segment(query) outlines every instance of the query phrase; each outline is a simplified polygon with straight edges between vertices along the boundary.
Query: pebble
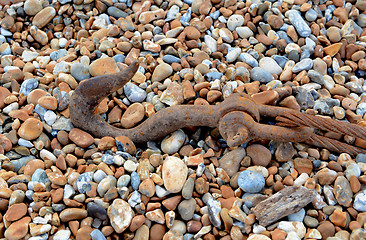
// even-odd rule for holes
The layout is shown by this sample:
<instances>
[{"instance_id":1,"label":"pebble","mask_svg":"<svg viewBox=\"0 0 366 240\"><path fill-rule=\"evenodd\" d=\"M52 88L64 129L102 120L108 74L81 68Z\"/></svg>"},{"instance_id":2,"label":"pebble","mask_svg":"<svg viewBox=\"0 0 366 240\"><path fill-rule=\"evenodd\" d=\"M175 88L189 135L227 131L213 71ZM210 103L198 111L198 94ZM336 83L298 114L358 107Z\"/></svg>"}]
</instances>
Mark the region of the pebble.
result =
<instances>
[{"instance_id":1,"label":"pebble","mask_svg":"<svg viewBox=\"0 0 366 240\"><path fill-rule=\"evenodd\" d=\"M291 23L296 29L298 34L302 37L307 37L311 34L311 30L307 23L304 20L299 12L300 11L294 10L289 10L291 11L287 11L285 15L288 17Z\"/></svg>"},{"instance_id":2,"label":"pebble","mask_svg":"<svg viewBox=\"0 0 366 240\"><path fill-rule=\"evenodd\" d=\"M44 8L35 15L33 19L32 24L39 28L41 28L45 26L54 18L56 14L56 10L52 7L51 6Z\"/></svg>"},{"instance_id":3,"label":"pebble","mask_svg":"<svg viewBox=\"0 0 366 240\"><path fill-rule=\"evenodd\" d=\"M145 91L134 84L130 82L123 86L124 92L129 101L134 102L142 102L145 100L146 96L147 95Z\"/></svg>"},{"instance_id":4,"label":"pebble","mask_svg":"<svg viewBox=\"0 0 366 240\"><path fill-rule=\"evenodd\" d=\"M33 140L39 137L41 134L43 130L43 123L39 120L35 118L28 118L20 127L18 130L18 133L20 137L26 140Z\"/></svg>"},{"instance_id":5,"label":"pebble","mask_svg":"<svg viewBox=\"0 0 366 240\"><path fill-rule=\"evenodd\" d=\"M244 17L241 15L235 14L230 16L227 22L227 26L230 31L234 31L237 27L239 27L243 25L245 20L244 21Z\"/></svg>"},{"instance_id":6,"label":"pebble","mask_svg":"<svg viewBox=\"0 0 366 240\"><path fill-rule=\"evenodd\" d=\"M280 75L282 71L282 69L277 63L274 59L267 57L263 57L259 62L259 66L260 68L265 70L272 74Z\"/></svg>"},{"instance_id":7,"label":"pebble","mask_svg":"<svg viewBox=\"0 0 366 240\"><path fill-rule=\"evenodd\" d=\"M132 209L128 203L121 199L115 199L112 204L108 207L108 209L107 213L112 225L113 229L118 233L120 233L127 229L127 228L130 224L134 215L134 213Z\"/></svg>"},{"instance_id":8,"label":"pebble","mask_svg":"<svg viewBox=\"0 0 366 240\"><path fill-rule=\"evenodd\" d=\"M172 74L173 70L171 66L169 64L165 63L160 63L155 69L152 75L151 80L154 82L159 82L166 79L168 77Z\"/></svg>"},{"instance_id":9,"label":"pebble","mask_svg":"<svg viewBox=\"0 0 366 240\"><path fill-rule=\"evenodd\" d=\"M247 155L251 158L252 164L256 166L263 166L265 167L270 163L272 155L270 151L265 147L263 145L257 144L252 144L246 148Z\"/></svg>"},{"instance_id":10,"label":"pebble","mask_svg":"<svg viewBox=\"0 0 366 240\"><path fill-rule=\"evenodd\" d=\"M71 75L78 81L81 81L90 78L89 68L88 66L81 63L73 63L71 66L70 71Z\"/></svg>"},{"instance_id":11,"label":"pebble","mask_svg":"<svg viewBox=\"0 0 366 240\"><path fill-rule=\"evenodd\" d=\"M123 128L131 128L135 126L144 118L145 114L144 106L140 103L136 102L136 103L131 104L123 114L121 120L121 124Z\"/></svg>"},{"instance_id":12,"label":"pebble","mask_svg":"<svg viewBox=\"0 0 366 240\"><path fill-rule=\"evenodd\" d=\"M261 192L265 184L265 180L263 176L262 175L249 170L245 170L239 174L238 180L238 184L240 188L246 192L251 193L256 193Z\"/></svg>"},{"instance_id":13,"label":"pebble","mask_svg":"<svg viewBox=\"0 0 366 240\"><path fill-rule=\"evenodd\" d=\"M181 191L186 180L188 172L188 168L187 167L182 160L176 157L170 156L164 160L162 171L162 177L164 184L165 188L170 192L172 193L176 193Z\"/></svg>"},{"instance_id":14,"label":"pebble","mask_svg":"<svg viewBox=\"0 0 366 240\"><path fill-rule=\"evenodd\" d=\"M219 164L220 168L224 169L227 174L231 177L239 170L240 164L243 159L246 155L246 153L244 149L240 147L237 148L227 153L220 159L219 160Z\"/></svg>"},{"instance_id":15,"label":"pebble","mask_svg":"<svg viewBox=\"0 0 366 240\"><path fill-rule=\"evenodd\" d=\"M111 74L119 72L119 69L114 59L109 57L105 57L107 58L101 58L96 60L89 65L89 71L91 76L99 76L107 74Z\"/></svg>"},{"instance_id":16,"label":"pebble","mask_svg":"<svg viewBox=\"0 0 366 240\"><path fill-rule=\"evenodd\" d=\"M307 59L304 59L297 63L295 65L292 69L293 74L294 73L297 73L304 70L310 70L313 66L313 61L309 58L305 58Z\"/></svg>"},{"instance_id":17,"label":"pebble","mask_svg":"<svg viewBox=\"0 0 366 240\"><path fill-rule=\"evenodd\" d=\"M181 130L180 129L170 134L163 139L161 143L161 148L164 153L169 154L173 154L179 151L179 150L183 145L185 141L186 137L185 133Z\"/></svg>"},{"instance_id":18,"label":"pebble","mask_svg":"<svg viewBox=\"0 0 366 240\"><path fill-rule=\"evenodd\" d=\"M121 89L107 97L96 112L117 127L132 128L168 105L216 105L235 92L248 93L256 102L287 107L362 125L365 112L363 81L366 69L364 35L366 4L362 1L323 1L312 3L301 0L237 2L233 0L121 1L60 0L52 3L35 0L15 1L1 0L2 11L0 33L0 105L1 111L0 158L1 162L0 181L0 220L0 238L15 239L107 239L117 237L131 239L319 239L364 239L365 171L364 156L336 155L323 148L319 149L298 143L279 143L272 141L257 141L229 149L216 129L191 126L172 133L163 139L136 146L125 136L98 138L72 126L68 107L71 95L80 82L94 76L119 72L136 59L140 62L138 73ZM315 201L297 213L288 216L289 222L282 221L270 226L260 226L249 209L283 188L291 185L315 188L318 193ZM351 145L363 145L362 141L347 136L339 139ZM274 124L274 119L261 119L262 124ZM292 90L282 92L282 87Z\"/></svg>"},{"instance_id":19,"label":"pebble","mask_svg":"<svg viewBox=\"0 0 366 240\"><path fill-rule=\"evenodd\" d=\"M35 15L42 10L42 5L40 1L38 0L26 0L24 4L24 12L28 15L33 16Z\"/></svg>"},{"instance_id":20,"label":"pebble","mask_svg":"<svg viewBox=\"0 0 366 240\"><path fill-rule=\"evenodd\" d=\"M83 148L87 148L88 147L92 144L94 143L94 138L88 133L84 131L77 128L75 128L71 130L69 134L69 139L75 143L77 145Z\"/></svg>"},{"instance_id":21,"label":"pebble","mask_svg":"<svg viewBox=\"0 0 366 240\"><path fill-rule=\"evenodd\" d=\"M255 67L251 70L250 75L250 77L252 81L259 81L261 83L267 83L273 80L273 77L271 73L266 70L259 67Z\"/></svg>"}]
</instances>

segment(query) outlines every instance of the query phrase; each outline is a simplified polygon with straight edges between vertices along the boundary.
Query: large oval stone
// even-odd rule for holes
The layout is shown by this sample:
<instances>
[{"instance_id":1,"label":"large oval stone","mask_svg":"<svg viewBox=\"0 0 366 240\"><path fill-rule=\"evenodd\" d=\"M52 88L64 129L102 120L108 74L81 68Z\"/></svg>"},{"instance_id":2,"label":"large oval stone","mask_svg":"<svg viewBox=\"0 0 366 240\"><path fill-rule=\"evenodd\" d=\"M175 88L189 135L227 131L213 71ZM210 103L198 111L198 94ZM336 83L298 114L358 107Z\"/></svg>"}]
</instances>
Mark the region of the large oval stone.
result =
<instances>
[{"instance_id":1,"label":"large oval stone","mask_svg":"<svg viewBox=\"0 0 366 240\"><path fill-rule=\"evenodd\" d=\"M162 172L162 176L164 183L165 188L171 193L176 193L181 191L186 180L188 172L188 169L184 162L180 159L176 157L170 156L168 156L165 160L163 165Z\"/></svg>"}]
</instances>

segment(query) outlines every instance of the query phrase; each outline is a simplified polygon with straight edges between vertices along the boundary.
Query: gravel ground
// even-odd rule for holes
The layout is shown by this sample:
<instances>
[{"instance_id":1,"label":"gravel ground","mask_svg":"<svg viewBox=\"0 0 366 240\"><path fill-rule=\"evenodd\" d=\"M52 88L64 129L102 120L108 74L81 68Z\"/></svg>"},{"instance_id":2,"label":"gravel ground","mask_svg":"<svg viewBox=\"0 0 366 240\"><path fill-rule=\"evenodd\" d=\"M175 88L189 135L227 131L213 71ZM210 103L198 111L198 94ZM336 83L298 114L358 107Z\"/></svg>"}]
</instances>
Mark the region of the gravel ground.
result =
<instances>
[{"instance_id":1,"label":"gravel ground","mask_svg":"<svg viewBox=\"0 0 366 240\"><path fill-rule=\"evenodd\" d=\"M112 125L123 128L132 128L163 108L180 104L215 105L237 91L247 93L259 104L276 105L311 114L366 126L366 71L366 1L362 0L288 0L250 1L228 0L48 0L0 0L0 238L41 240L96 239L157 239L289 240L306 239L357 240L366 239L366 154L353 156L299 143L268 141L252 142L230 149L216 129L205 127L191 127L179 130L159 141L136 146L124 136L97 138L72 125L68 106L72 93L83 79L122 71L136 59L141 63L138 71L129 83L100 103L96 111ZM251 209L280 190L292 186L302 186L315 191L315 199L297 212L280 219L267 226L262 226ZM365 149L366 140L330 133L322 134Z\"/></svg>"}]
</instances>

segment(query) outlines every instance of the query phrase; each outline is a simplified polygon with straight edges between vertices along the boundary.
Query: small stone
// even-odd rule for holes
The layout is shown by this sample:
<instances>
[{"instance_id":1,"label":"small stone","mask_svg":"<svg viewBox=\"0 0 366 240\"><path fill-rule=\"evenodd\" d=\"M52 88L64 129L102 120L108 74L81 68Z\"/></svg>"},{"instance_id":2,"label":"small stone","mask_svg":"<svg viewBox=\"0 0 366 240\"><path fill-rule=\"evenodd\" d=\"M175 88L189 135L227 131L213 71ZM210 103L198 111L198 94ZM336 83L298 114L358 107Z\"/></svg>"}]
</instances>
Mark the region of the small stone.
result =
<instances>
[{"instance_id":1,"label":"small stone","mask_svg":"<svg viewBox=\"0 0 366 240\"><path fill-rule=\"evenodd\" d=\"M71 66L70 71L71 74L76 80L81 81L90 78L89 68L90 67L81 63L73 63Z\"/></svg>"},{"instance_id":2,"label":"small stone","mask_svg":"<svg viewBox=\"0 0 366 240\"><path fill-rule=\"evenodd\" d=\"M334 190L333 190L335 197L340 205L347 207L349 207L352 201L353 193L350 184L347 179L343 176L338 176L335 182L334 183Z\"/></svg>"},{"instance_id":3,"label":"small stone","mask_svg":"<svg viewBox=\"0 0 366 240\"><path fill-rule=\"evenodd\" d=\"M89 65L89 71L92 76L99 76L103 75L116 73L119 72L119 69L114 59L110 57L105 57L107 58L100 58L96 60Z\"/></svg>"},{"instance_id":4,"label":"small stone","mask_svg":"<svg viewBox=\"0 0 366 240\"><path fill-rule=\"evenodd\" d=\"M24 11L27 15L32 16L36 15L38 12L42 10L42 5L40 1L38 0L26 0L24 4Z\"/></svg>"},{"instance_id":5,"label":"small stone","mask_svg":"<svg viewBox=\"0 0 366 240\"><path fill-rule=\"evenodd\" d=\"M328 239L326 238L330 237L334 236L335 232L335 229L333 224L328 221L323 221L317 228L317 229L321 234L323 238L324 239Z\"/></svg>"},{"instance_id":6,"label":"small stone","mask_svg":"<svg viewBox=\"0 0 366 240\"><path fill-rule=\"evenodd\" d=\"M56 10L52 7L51 8L50 6L43 9L36 14L33 19L33 25L34 25L39 28L41 28L45 26L54 18L56 14Z\"/></svg>"},{"instance_id":7,"label":"small stone","mask_svg":"<svg viewBox=\"0 0 366 240\"><path fill-rule=\"evenodd\" d=\"M164 80L168 77L173 73L173 69L172 68L169 64L165 63L160 63L155 69L152 75L151 80L154 82L158 82Z\"/></svg>"},{"instance_id":8,"label":"small stone","mask_svg":"<svg viewBox=\"0 0 366 240\"><path fill-rule=\"evenodd\" d=\"M254 34L250 28L248 27L237 27L236 30L238 34L241 38L246 39L254 35Z\"/></svg>"},{"instance_id":9,"label":"small stone","mask_svg":"<svg viewBox=\"0 0 366 240\"><path fill-rule=\"evenodd\" d=\"M252 144L246 148L247 155L250 157L251 157L252 163L253 165L258 166L262 166L266 167L269 163L271 160L272 155L270 151L267 148L262 145L258 144Z\"/></svg>"},{"instance_id":10,"label":"small stone","mask_svg":"<svg viewBox=\"0 0 366 240\"><path fill-rule=\"evenodd\" d=\"M129 101L134 102L143 102L145 99L147 94L146 93L144 90L134 84L130 82L123 86L124 92Z\"/></svg>"},{"instance_id":11,"label":"small stone","mask_svg":"<svg viewBox=\"0 0 366 240\"><path fill-rule=\"evenodd\" d=\"M324 185L328 185L332 184L337 177L338 176L336 171L331 170L327 168L324 168L317 172L316 175L315 175L319 182L319 184Z\"/></svg>"},{"instance_id":12,"label":"small stone","mask_svg":"<svg viewBox=\"0 0 366 240\"><path fill-rule=\"evenodd\" d=\"M87 210L83 209L75 208L68 208L64 210L60 213L60 219L62 222L66 222L74 220L79 220L85 218L87 215Z\"/></svg>"},{"instance_id":13,"label":"small stone","mask_svg":"<svg viewBox=\"0 0 366 240\"><path fill-rule=\"evenodd\" d=\"M169 154L173 154L179 151L179 150L183 145L185 141L186 137L185 133L180 129L170 134L163 139L161 143L161 148L163 152Z\"/></svg>"},{"instance_id":14,"label":"small stone","mask_svg":"<svg viewBox=\"0 0 366 240\"><path fill-rule=\"evenodd\" d=\"M246 192L251 193L257 193L261 192L265 184L265 180L263 176L262 175L249 170L245 170L239 174L238 180L238 184L240 188Z\"/></svg>"},{"instance_id":15,"label":"small stone","mask_svg":"<svg viewBox=\"0 0 366 240\"><path fill-rule=\"evenodd\" d=\"M102 232L98 229L94 229L91 233L90 235L92 239L93 240L106 240L106 239Z\"/></svg>"},{"instance_id":16,"label":"small stone","mask_svg":"<svg viewBox=\"0 0 366 240\"><path fill-rule=\"evenodd\" d=\"M163 164L162 173L162 178L164 182L164 185L167 190L172 193L177 193L181 191L186 180L188 172L188 168L187 167L181 159L172 156L168 156L165 160Z\"/></svg>"},{"instance_id":17,"label":"small stone","mask_svg":"<svg viewBox=\"0 0 366 240\"><path fill-rule=\"evenodd\" d=\"M230 63L235 61L239 56L241 52L241 49L239 48L233 48L227 53L226 58L227 62Z\"/></svg>"},{"instance_id":18,"label":"small stone","mask_svg":"<svg viewBox=\"0 0 366 240\"><path fill-rule=\"evenodd\" d=\"M185 27L183 32L185 33L187 38L191 40L195 40L200 39L198 38L202 35L201 34L198 29L192 26L188 26L186 27Z\"/></svg>"},{"instance_id":19,"label":"small stone","mask_svg":"<svg viewBox=\"0 0 366 240\"><path fill-rule=\"evenodd\" d=\"M75 143L77 145L83 148L87 148L88 147L92 144L94 143L94 138L88 133L84 131L77 128L73 128L70 132L69 135L69 139Z\"/></svg>"},{"instance_id":20,"label":"small stone","mask_svg":"<svg viewBox=\"0 0 366 240\"><path fill-rule=\"evenodd\" d=\"M355 195L355 199L354 201L353 208L357 210L358 211L362 212L366 212L366 192L365 190L361 192L360 192Z\"/></svg>"},{"instance_id":21,"label":"small stone","mask_svg":"<svg viewBox=\"0 0 366 240\"><path fill-rule=\"evenodd\" d=\"M296 63L292 70L293 73L297 73L302 71L305 70L309 70L313 67L313 63L312 59L308 58L306 58L300 61L301 62Z\"/></svg>"},{"instance_id":22,"label":"small stone","mask_svg":"<svg viewBox=\"0 0 366 240\"><path fill-rule=\"evenodd\" d=\"M272 239L262 234L254 234L250 235L247 239L248 240L270 240Z\"/></svg>"},{"instance_id":23,"label":"small stone","mask_svg":"<svg viewBox=\"0 0 366 240\"><path fill-rule=\"evenodd\" d=\"M246 153L244 149L240 147L239 147L235 149L234 150L227 153L220 159L219 160L220 168L224 169L229 176L230 177L231 177L238 172L242 159L246 156Z\"/></svg>"},{"instance_id":24,"label":"small stone","mask_svg":"<svg viewBox=\"0 0 366 240\"><path fill-rule=\"evenodd\" d=\"M267 83L273 80L273 78L272 74L264 69L263 69L259 67L255 67L251 70L250 77L252 81L259 81L261 83Z\"/></svg>"},{"instance_id":25,"label":"small stone","mask_svg":"<svg viewBox=\"0 0 366 240\"><path fill-rule=\"evenodd\" d=\"M342 45L342 43L337 43L333 44L324 48L323 49L324 52L328 55L332 57L336 54L337 54L340 49Z\"/></svg>"},{"instance_id":26,"label":"small stone","mask_svg":"<svg viewBox=\"0 0 366 240\"><path fill-rule=\"evenodd\" d=\"M107 213L110 220L110 222L112 226L117 233L121 233L127 229L131 222L133 217L134 217L134 213L132 209L128 203L121 199L115 199L112 204L108 207L108 209Z\"/></svg>"},{"instance_id":27,"label":"small stone","mask_svg":"<svg viewBox=\"0 0 366 240\"><path fill-rule=\"evenodd\" d=\"M259 61L259 67L267 71L272 74L280 75L282 71L282 69L273 58L265 57Z\"/></svg>"},{"instance_id":28,"label":"small stone","mask_svg":"<svg viewBox=\"0 0 366 240\"><path fill-rule=\"evenodd\" d=\"M227 26L230 31L233 31L238 27L242 26L244 23L244 18L243 16L238 14L235 14L230 16L227 22Z\"/></svg>"},{"instance_id":29,"label":"small stone","mask_svg":"<svg viewBox=\"0 0 366 240\"><path fill-rule=\"evenodd\" d=\"M175 82L171 82L161 96L160 99L161 102L171 106L182 104L184 100L183 89L181 85Z\"/></svg>"},{"instance_id":30,"label":"small stone","mask_svg":"<svg viewBox=\"0 0 366 240\"><path fill-rule=\"evenodd\" d=\"M11 205L6 212L5 219L10 222L16 221L20 219L24 216L26 215L27 211L27 206L23 203L19 203L17 204Z\"/></svg>"},{"instance_id":31,"label":"small stone","mask_svg":"<svg viewBox=\"0 0 366 240\"><path fill-rule=\"evenodd\" d=\"M31 221L31 218L29 217L25 217L13 223L12 222L5 231L4 235L6 239L21 239L25 237L28 232L28 226Z\"/></svg>"},{"instance_id":32,"label":"small stone","mask_svg":"<svg viewBox=\"0 0 366 240\"><path fill-rule=\"evenodd\" d=\"M277 29L281 28L281 27L284 23L283 19L279 16L273 14L271 15L267 18L267 20L268 24L275 29Z\"/></svg>"},{"instance_id":33,"label":"small stone","mask_svg":"<svg viewBox=\"0 0 366 240\"><path fill-rule=\"evenodd\" d=\"M298 34L302 37L308 37L311 33L311 29L302 17L299 11L295 10L288 10L285 15L288 17L291 23L296 29Z\"/></svg>"},{"instance_id":34,"label":"small stone","mask_svg":"<svg viewBox=\"0 0 366 240\"><path fill-rule=\"evenodd\" d=\"M122 127L127 128L131 128L135 126L143 119L145 114L144 107L141 103L133 103L133 104L129 106L122 116L121 121L121 123Z\"/></svg>"},{"instance_id":35,"label":"small stone","mask_svg":"<svg viewBox=\"0 0 366 240\"><path fill-rule=\"evenodd\" d=\"M26 140L33 140L39 137L41 134L43 130L43 123L39 120L35 118L28 118L21 126L18 130L18 133L20 137Z\"/></svg>"}]
</instances>

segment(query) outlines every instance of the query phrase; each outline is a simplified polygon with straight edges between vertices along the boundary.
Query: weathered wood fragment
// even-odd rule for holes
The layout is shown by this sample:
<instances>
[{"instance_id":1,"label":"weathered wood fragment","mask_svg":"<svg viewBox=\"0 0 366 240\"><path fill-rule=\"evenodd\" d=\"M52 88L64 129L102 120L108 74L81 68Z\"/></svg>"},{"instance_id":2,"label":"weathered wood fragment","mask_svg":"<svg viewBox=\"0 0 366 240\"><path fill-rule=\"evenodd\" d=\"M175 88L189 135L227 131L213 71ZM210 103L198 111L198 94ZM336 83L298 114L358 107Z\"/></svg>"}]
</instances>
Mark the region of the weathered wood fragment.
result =
<instances>
[{"instance_id":1,"label":"weathered wood fragment","mask_svg":"<svg viewBox=\"0 0 366 240\"><path fill-rule=\"evenodd\" d=\"M297 212L302 209L306 205L314 200L316 195L315 191L301 186L291 186L283 189L277 193L256 205L252 210L258 220L260 225L266 226L284 217Z\"/></svg>"}]
</instances>

